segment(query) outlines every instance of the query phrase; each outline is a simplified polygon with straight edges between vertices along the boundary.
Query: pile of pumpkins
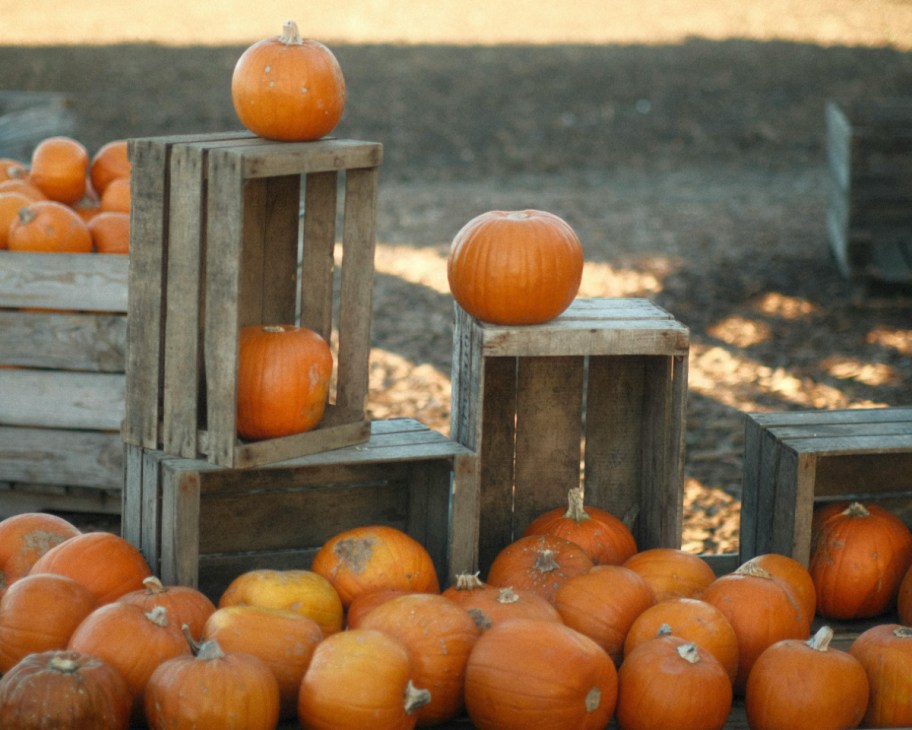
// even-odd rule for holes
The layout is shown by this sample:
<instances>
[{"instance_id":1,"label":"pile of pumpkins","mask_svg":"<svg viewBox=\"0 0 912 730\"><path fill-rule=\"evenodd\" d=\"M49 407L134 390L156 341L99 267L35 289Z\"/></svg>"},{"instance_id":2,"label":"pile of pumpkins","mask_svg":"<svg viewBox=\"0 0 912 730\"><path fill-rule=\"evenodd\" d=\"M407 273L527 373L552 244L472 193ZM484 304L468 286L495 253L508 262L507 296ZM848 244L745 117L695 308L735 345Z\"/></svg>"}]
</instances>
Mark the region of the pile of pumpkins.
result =
<instances>
[{"instance_id":1,"label":"pile of pumpkins","mask_svg":"<svg viewBox=\"0 0 912 730\"><path fill-rule=\"evenodd\" d=\"M0 249L46 253L92 253L129 254L131 186L126 140L110 140L91 155L81 141L63 135L45 138L38 143L27 161L8 158L0 158Z\"/></svg>"},{"instance_id":2,"label":"pile of pumpkins","mask_svg":"<svg viewBox=\"0 0 912 730\"><path fill-rule=\"evenodd\" d=\"M765 553L718 577L701 557L675 548L638 549L629 528L609 512L584 504L582 490L572 489L567 504L542 514L496 556L485 577L466 573L444 588L424 546L393 526L369 525L343 531L325 542L306 569L255 569L236 576L216 602L190 586L161 585L136 547L112 532L81 532L61 517L38 512L0 520L0 728L276 728L282 723L318 730L382 729L436 726L465 717L480 730L606 728L613 719L618 728L724 728L735 698L743 698L750 728L821 728L896 727L912 725L912 533L896 515L875 505L831 503L815 514L813 554L809 569L787 556ZM846 651L830 646L834 631L826 624L811 636L813 617L837 620L888 616L860 633Z\"/></svg>"}]
</instances>

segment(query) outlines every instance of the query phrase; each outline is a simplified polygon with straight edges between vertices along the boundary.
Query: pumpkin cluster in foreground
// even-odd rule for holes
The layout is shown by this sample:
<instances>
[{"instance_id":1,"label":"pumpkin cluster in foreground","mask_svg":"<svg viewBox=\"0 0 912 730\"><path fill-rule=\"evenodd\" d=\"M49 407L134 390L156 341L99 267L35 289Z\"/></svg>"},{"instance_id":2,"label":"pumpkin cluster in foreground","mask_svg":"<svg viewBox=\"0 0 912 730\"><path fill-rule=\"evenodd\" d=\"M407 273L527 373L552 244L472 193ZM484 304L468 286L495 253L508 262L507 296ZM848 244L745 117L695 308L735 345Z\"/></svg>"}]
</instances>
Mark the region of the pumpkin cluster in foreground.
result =
<instances>
[{"instance_id":1,"label":"pumpkin cluster in foreground","mask_svg":"<svg viewBox=\"0 0 912 730\"><path fill-rule=\"evenodd\" d=\"M419 542L393 526L368 525L340 532L324 543L307 569L254 569L235 577L215 602L192 587L162 585L135 547L111 532L82 532L60 517L30 512L0 522L0 727L123 728L142 722L153 728L206 727L268 729L294 722L306 729L434 727L465 715L479 730L548 729L599 730L614 720L621 730L664 728L724 728L735 698L742 698L750 728L756 729L821 728L892 727L912 725L912 561L894 515L860 504L829 506L815 516L811 571L788 556L765 553L718 577L700 557L675 548L638 549L629 527L610 513L584 505L581 490L569 490L568 504L538 516L519 539L501 549L485 577L467 572L444 587L428 552ZM831 627L810 628L820 609L870 616L874 606L837 593L843 577L823 571L867 544L881 551L868 570L891 584L877 610L896 611L901 624L888 619L861 632L846 651L834 647ZM854 560L849 577L858 584L862 567Z\"/></svg>"}]
</instances>

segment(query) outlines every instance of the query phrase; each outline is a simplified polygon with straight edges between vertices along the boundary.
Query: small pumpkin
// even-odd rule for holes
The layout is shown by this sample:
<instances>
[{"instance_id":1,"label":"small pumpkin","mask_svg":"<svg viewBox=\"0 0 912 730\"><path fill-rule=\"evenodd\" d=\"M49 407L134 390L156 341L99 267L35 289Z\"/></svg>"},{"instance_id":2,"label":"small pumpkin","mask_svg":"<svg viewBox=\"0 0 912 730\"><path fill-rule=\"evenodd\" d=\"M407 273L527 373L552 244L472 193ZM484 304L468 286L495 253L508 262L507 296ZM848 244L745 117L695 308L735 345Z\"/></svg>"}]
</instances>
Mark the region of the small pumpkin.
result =
<instances>
[{"instance_id":1,"label":"small pumpkin","mask_svg":"<svg viewBox=\"0 0 912 730\"><path fill-rule=\"evenodd\" d=\"M8 231L12 223L18 216L20 209L26 206L31 202L31 198L20 192L11 191L9 192L0 192L0 250L8 248Z\"/></svg>"},{"instance_id":2,"label":"small pumpkin","mask_svg":"<svg viewBox=\"0 0 912 730\"><path fill-rule=\"evenodd\" d=\"M642 576L654 590L657 601L679 597L698 598L705 589L716 579L716 575L708 563L697 555L677 548L651 548L637 552L622 564Z\"/></svg>"},{"instance_id":3,"label":"small pumpkin","mask_svg":"<svg viewBox=\"0 0 912 730\"><path fill-rule=\"evenodd\" d=\"M59 516L44 513L30 512L10 516L0 521L0 594L15 581L28 573L33 565L44 553L65 540L80 534L80 530L70 522Z\"/></svg>"},{"instance_id":4,"label":"small pumpkin","mask_svg":"<svg viewBox=\"0 0 912 730\"><path fill-rule=\"evenodd\" d=\"M480 631L485 631L503 621L521 617L540 620L563 622L562 617L553 604L536 592L507 586L503 587L492 586L481 581L476 574L461 574L454 585L443 591L442 595L466 610L475 622Z\"/></svg>"},{"instance_id":5,"label":"small pumpkin","mask_svg":"<svg viewBox=\"0 0 912 730\"><path fill-rule=\"evenodd\" d=\"M277 681L268 667L257 657L249 654L223 651L218 642L212 640L203 642L196 655L180 655L163 661L152 673L146 686L144 700L145 714L151 729L193 730L203 728L243 728L247 730L273 730L279 721L279 690Z\"/></svg>"},{"instance_id":6,"label":"small pumpkin","mask_svg":"<svg viewBox=\"0 0 912 730\"><path fill-rule=\"evenodd\" d=\"M102 211L89 217L87 221L87 226L91 235L94 249L97 253L110 254L128 254L130 249L130 215L124 212Z\"/></svg>"},{"instance_id":7,"label":"small pumpkin","mask_svg":"<svg viewBox=\"0 0 912 730\"><path fill-rule=\"evenodd\" d=\"M447 273L450 290L456 302L469 314L482 321L502 325L531 325L550 321L565 311L577 295L581 281L584 261L582 245L572 227L557 215L544 211L530 209L511 211L490 211L475 217L465 224L452 241L447 258Z\"/></svg>"},{"instance_id":8,"label":"small pumpkin","mask_svg":"<svg viewBox=\"0 0 912 730\"><path fill-rule=\"evenodd\" d=\"M318 425L323 416L328 396L333 367L333 357L329 346L319 334L308 328L286 325L252 325L241 328L237 380L237 432L243 439L256 440L279 437L310 431Z\"/></svg>"},{"instance_id":9,"label":"small pumpkin","mask_svg":"<svg viewBox=\"0 0 912 730\"><path fill-rule=\"evenodd\" d=\"M132 200L132 187L130 177L119 177L110 181L105 188L104 192L99 196L99 208L101 212L109 212L130 213Z\"/></svg>"},{"instance_id":10,"label":"small pumpkin","mask_svg":"<svg viewBox=\"0 0 912 730\"><path fill-rule=\"evenodd\" d=\"M198 641L202 635L203 629L207 621L216 608L212 601L202 592L190 586L178 585L164 585L157 576L149 576L143 580L144 587L127 593L120 597L119 601L138 605L148 612L156 606L165 606L172 620L179 626L187 626L193 639Z\"/></svg>"},{"instance_id":11,"label":"small pumpkin","mask_svg":"<svg viewBox=\"0 0 912 730\"><path fill-rule=\"evenodd\" d=\"M524 535L549 533L563 537L577 544L585 550L594 564L621 564L638 551L636 542L632 533L625 523L608 511L592 506L585 505L583 488L568 489L568 507L551 510L537 517L524 531Z\"/></svg>"},{"instance_id":12,"label":"small pumpkin","mask_svg":"<svg viewBox=\"0 0 912 730\"><path fill-rule=\"evenodd\" d=\"M618 695L616 715L619 727L623 730L653 730L657 728L673 728L677 730L721 730L726 724L731 709L733 697L732 687L728 673L712 653L694 643L673 635L666 635L640 644L625 659L618 672Z\"/></svg>"},{"instance_id":13,"label":"small pumpkin","mask_svg":"<svg viewBox=\"0 0 912 730\"><path fill-rule=\"evenodd\" d=\"M473 726L479 730L527 730L532 727L553 730L601 730L607 726L615 710L618 690L617 669L608 654L591 639L561 623L518 618L494 626L479 637L471 654L466 668L465 697L466 709Z\"/></svg>"},{"instance_id":14,"label":"small pumpkin","mask_svg":"<svg viewBox=\"0 0 912 730\"><path fill-rule=\"evenodd\" d=\"M35 147L31 156L29 180L43 192L49 199L68 205L72 205L82 198L86 191L90 160L87 150L81 142L66 136L59 135L42 139Z\"/></svg>"},{"instance_id":15,"label":"small pumpkin","mask_svg":"<svg viewBox=\"0 0 912 730\"><path fill-rule=\"evenodd\" d=\"M91 158L89 173L90 180L95 194L99 196L103 194L108 184L113 180L119 178L129 177L131 172L131 165L128 155L128 144L126 140L119 139L109 141L101 146Z\"/></svg>"},{"instance_id":16,"label":"small pumpkin","mask_svg":"<svg viewBox=\"0 0 912 730\"><path fill-rule=\"evenodd\" d=\"M808 641L786 640L775 643L761 654L752 668L747 682L745 704L748 721L752 730L805 730L809 725L809 718L813 718L813 728L821 730L836 730L858 727L865 713L869 696L869 684L863 665L849 653L830 647L834 631L828 626L823 626Z\"/></svg>"},{"instance_id":17,"label":"small pumpkin","mask_svg":"<svg viewBox=\"0 0 912 730\"><path fill-rule=\"evenodd\" d=\"M0 193L18 193L28 198L30 202L43 201L48 200L47 196L36 186L26 178L21 179L16 178L12 179L0 181Z\"/></svg>"},{"instance_id":18,"label":"small pumpkin","mask_svg":"<svg viewBox=\"0 0 912 730\"><path fill-rule=\"evenodd\" d=\"M27 179L29 175L28 167L26 163L17 159L3 156L0 160L0 182L11 179Z\"/></svg>"},{"instance_id":19,"label":"small pumpkin","mask_svg":"<svg viewBox=\"0 0 912 730\"><path fill-rule=\"evenodd\" d=\"M860 662L867 675L870 695L862 723L864 727L879 728L891 728L912 727L912 628L894 623L884 623L866 629L855 638L849 648L849 653Z\"/></svg>"},{"instance_id":20,"label":"small pumpkin","mask_svg":"<svg viewBox=\"0 0 912 730\"><path fill-rule=\"evenodd\" d=\"M125 730L129 727L132 699L126 682L116 669L99 658L77 652L57 650L29 654L0 678L0 727L21 730L84 730L88 728L104 728L108 730Z\"/></svg>"},{"instance_id":21,"label":"small pumpkin","mask_svg":"<svg viewBox=\"0 0 912 730\"><path fill-rule=\"evenodd\" d=\"M48 200L33 202L21 208L9 228L7 240L8 250L46 253L92 253L92 238L86 223L71 207L55 201Z\"/></svg>"},{"instance_id":22,"label":"small pumpkin","mask_svg":"<svg viewBox=\"0 0 912 730\"><path fill-rule=\"evenodd\" d=\"M281 35L260 40L247 48L237 60L231 79L231 98L237 116L245 127L259 136L280 141L308 141L320 139L330 133L341 120L346 104L346 86L341 67L331 50L318 41L302 38L295 22L289 20L283 24Z\"/></svg>"}]
</instances>

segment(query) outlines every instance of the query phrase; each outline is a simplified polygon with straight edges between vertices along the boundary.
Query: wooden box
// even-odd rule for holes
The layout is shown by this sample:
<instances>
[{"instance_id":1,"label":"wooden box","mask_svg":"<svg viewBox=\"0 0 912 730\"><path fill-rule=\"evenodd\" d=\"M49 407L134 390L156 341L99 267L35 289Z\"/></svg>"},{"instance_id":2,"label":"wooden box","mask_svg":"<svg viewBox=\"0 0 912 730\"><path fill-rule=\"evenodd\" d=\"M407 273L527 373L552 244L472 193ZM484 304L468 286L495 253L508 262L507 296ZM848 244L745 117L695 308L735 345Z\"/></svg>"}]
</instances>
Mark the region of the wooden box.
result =
<instances>
[{"instance_id":1,"label":"wooden box","mask_svg":"<svg viewBox=\"0 0 912 730\"><path fill-rule=\"evenodd\" d=\"M681 546L683 499L683 459L689 331L666 311L645 299L577 299L564 314L548 324L520 327L497 326L478 321L457 307L454 337L451 436L480 455L478 478L481 500L479 564L485 572L498 551L520 535L531 520L540 513L565 504L568 488L584 485L586 503L606 509L629 522L640 547Z\"/></svg>"},{"instance_id":2,"label":"wooden box","mask_svg":"<svg viewBox=\"0 0 912 730\"><path fill-rule=\"evenodd\" d=\"M830 179L830 194L827 218L827 232L832 252L843 275L865 290L872 284L912 286L912 99L872 99L850 107L831 102L827 105L825 116Z\"/></svg>"},{"instance_id":3,"label":"wooden box","mask_svg":"<svg viewBox=\"0 0 912 730\"><path fill-rule=\"evenodd\" d=\"M758 554L776 552L791 556L807 565L809 560L812 513L816 502L837 499L856 499L863 502L874 501L894 511L911 524L910 498L912 494L912 408L893 408L746 414L745 451L741 514L740 558L742 562Z\"/></svg>"},{"instance_id":4,"label":"wooden box","mask_svg":"<svg viewBox=\"0 0 912 730\"><path fill-rule=\"evenodd\" d=\"M126 256L91 254L52 254L0 251L0 466L0 517L26 511L53 510L118 513L123 476L123 449L119 431L124 414L124 395L128 261Z\"/></svg>"},{"instance_id":5,"label":"wooden box","mask_svg":"<svg viewBox=\"0 0 912 730\"><path fill-rule=\"evenodd\" d=\"M126 411L124 442L186 458L206 458L215 465L237 467L258 465L365 441L370 433L366 416L377 182L383 147L378 143L329 139L305 143L279 143L240 133L134 139L128 143L132 166L132 220ZM243 444L236 436L237 361L240 328L249 324L301 324L338 343L334 392L320 426L309 433ZM341 218L341 245L336 244L337 218Z\"/></svg>"},{"instance_id":6,"label":"wooden box","mask_svg":"<svg viewBox=\"0 0 912 730\"><path fill-rule=\"evenodd\" d=\"M372 422L372 435L366 443L251 469L225 469L201 460L191 460L128 445L123 524L123 536L139 547L163 582L199 586L215 600L234 576L253 568L309 568L314 553L328 538L346 529L369 524L386 524L405 530L428 548L444 585L454 574L475 571L479 506L473 477L477 459L471 451L410 418Z\"/></svg>"}]
</instances>

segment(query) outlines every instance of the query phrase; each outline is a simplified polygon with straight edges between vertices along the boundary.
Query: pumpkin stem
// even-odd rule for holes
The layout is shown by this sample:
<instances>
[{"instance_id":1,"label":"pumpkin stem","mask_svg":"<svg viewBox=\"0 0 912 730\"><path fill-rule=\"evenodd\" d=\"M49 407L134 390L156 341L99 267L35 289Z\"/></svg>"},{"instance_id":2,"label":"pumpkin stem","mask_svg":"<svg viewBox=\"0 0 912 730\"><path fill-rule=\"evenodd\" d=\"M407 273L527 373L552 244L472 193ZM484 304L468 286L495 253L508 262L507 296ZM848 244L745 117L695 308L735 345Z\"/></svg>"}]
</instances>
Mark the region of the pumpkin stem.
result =
<instances>
[{"instance_id":1,"label":"pumpkin stem","mask_svg":"<svg viewBox=\"0 0 912 730\"><path fill-rule=\"evenodd\" d=\"M585 510L584 503L584 491L581 487L571 488L568 492L568 509L564 516L566 518L571 519L578 523L592 518Z\"/></svg>"},{"instance_id":2,"label":"pumpkin stem","mask_svg":"<svg viewBox=\"0 0 912 730\"><path fill-rule=\"evenodd\" d=\"M485 584L480 580L478 572L471 574L460 574L456 576L456 590L460 591L467 590L473 590L485 587Z\"/></svg>"},{"instance_id":3,"label":"pumpkin stem","mask_svg":"<svg viewBox=\"0 0 912 730\"><path fill-rule=\"evenodd\" d=\"M287 45L301 44L303 42L298 29L296 22L292 20L289 20L284 22L282 30L282 34L280 38L280 42Z\"/></svg>"},{"instance_id":4,"label":"pumpkin stem","mask_svg":"<svg viewBox=\"0 0 912 730\"><path fill-rule=\"evenodd\" d=\"M164 627L168 626L169 620L167 608L161 605L156 605L150 611L145 613L145 616L153 623L160 627Z\"/></svg>"},{"instance_id":5,"label":"pumpkin stem","mask_svg":"<svg viewBox=\"0 0 912 730\"><path fill-rule=\"evenodd\" d=\"M806 643L812 649L823 652L827 651L834 635L833 629L828 626L822 626Z\"/></svg>"},{"instance_id":6,"label":"pumpkin stem","mask_svg":"<svg viewBox=\"0 0 912 730\"><path fill-rule=\"evenodd\" d=\"M749 561L749 562L743 564L735 570L734 574L767 579L773 579L773 576L761 566Z\"/></svg>"},{"instance_id":7,"label":"pumpkin stem","mask_svg":"<svg viewBox=\"0 0 912 730\"><path fill-rule=\"evenodd\" d=\"M153 595L167 592L167 588L165 588L160 579L154 576L144 578L143 583L146 588L147 594Z\"/></svg>"},{"instance_id":8,"label":"pumpkin stem","mask_svg":"<svg viewBox=\"0 0 912 730\"><path fill-rule=\"evenodd\" d=\"M414 686L411 680L409 680L406 687L404 702L404 708L407 715L411 715L421 708L430 703L431 699L431 692L426 689L419 689Z\"/></svg>"},{"instance_id":9,"label":"pumpkin stem","mask_svg":"<svg viewBox=\"0 0 912 730\"><path fill-rule=\"evenodd\" d=\"M49 661L47 665L48 669L67 674L75 673L79 667L79 663L72 658L55 654Z\"/></svg>"},{"instance_id":10,"label":"pumpkin stem","mask_svg":"<svg viewBox=\"0 0 912 730\"><path fill-rule=\"evenodd\" d=\"M673 632L671 627L668 623L664 623L658 628L656 636L661 637L671 635Z\"/></svg>"},{"instance_id":11,"label":"pumpkin stem","mask_svg":"<svg viewBox=\"0 0 912 730\"><path fill-rule=\"evenodd\" d=\"M199 646L199 649L195 656L200 660L209 661L216 659L223 658L225 655L218 642L214 639L204 640Z\"/></svg>"},{"instance_id":12,"label":"pumpkin stem","mask_svg":"<svg viewBox=\"0 0 912 730\"><path fill-rule=\"evenodd\" d=\"M551 572L559 569L559 566L555 558L555 550L545 549L540 551L534 565L535 569L541 572Z\"/></svg>"},{"instance_id":13,"label":"pumpkin stem","mask_svg":"<svg viewBox=\"0 0 912 730\"><path fill-rule=\"evenodd\" d=\"M699 652L696 644L690 642L679 645L676 650L679 656L686 661L692 664L696 664L700 662Z\"/></svg>"},{"instance_id":14,"label":"pumpkin stem","mask_svg":"<svg viewBox=\"0 0 912 730\"><path fill-rule=\"evenodd\" d=\"M594 712L600 706L601 700L601 691L597 686L593 686L587 694L585 700L585 707L587 712Z\"/></svg>"},{"instance_id":15,"label":"pumpkin stem","mask_svg":"<svg viewBox=\"0 0 912 730\"><path fill-rule=\"evenodd\" d=\"M912 627L902 626L898 626L893 632L894 636L901 638L912 638Z\"/></svg>"},{"instance_id":16,"label":"pumpkin stem","mask_svg":"<svg viewBox=\"0 0 912 730\"><path fill-rule=\"evenodd\" d=\"M866 517L870 515L870 512L859 502L852 502L841 514L851 517Z\"/></svg>"},{"instance_id":17,"label":"pumpkin stem","mask_svg":"<svg viewBox=\"0 0 912 730\"><path fill-rule=\"evenodd\" d=\"M496 600L499 604L511 604L519 601L519 597L510 586L501 589Z\"/></svg>"},{"instance_id":18,"label":"pumpkin stem","mask_svg":"<svg viewBox=\"0 0 912 730\"><path fill-rule=\"evenodd\" d=\"M201 645L192 635L189 625L185 623L181 627L182 632L190 647L191 651L194 655L198 655L201 649Z\"/></svg>"},{"instance_id":19,"label":"pumpkin stem","mask_svg":"<svg viewBox=\"0 0 912 730\"><path fill-rule=\"evenodd\" d=\"M28 206L24 206L19 209L18 214L19 219L22 224L26 225L32 222L37 216L37 212L33 209Z\"/></svg>"}]
</instances>

